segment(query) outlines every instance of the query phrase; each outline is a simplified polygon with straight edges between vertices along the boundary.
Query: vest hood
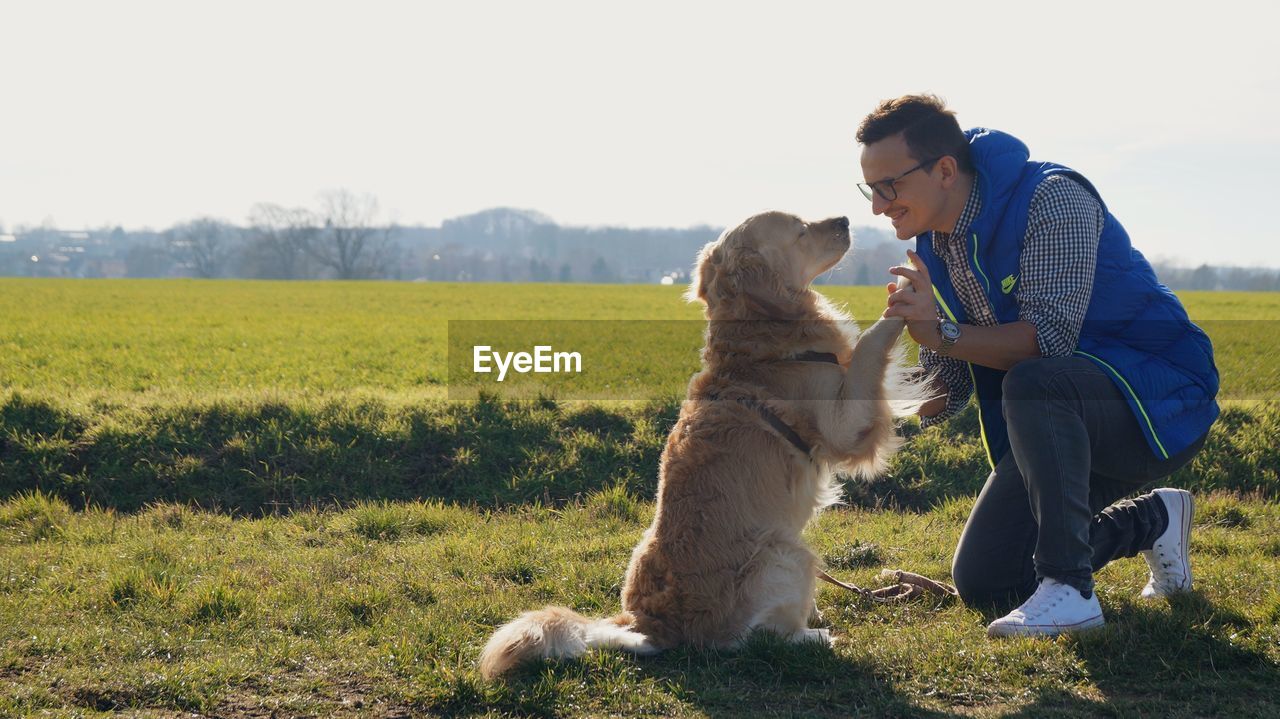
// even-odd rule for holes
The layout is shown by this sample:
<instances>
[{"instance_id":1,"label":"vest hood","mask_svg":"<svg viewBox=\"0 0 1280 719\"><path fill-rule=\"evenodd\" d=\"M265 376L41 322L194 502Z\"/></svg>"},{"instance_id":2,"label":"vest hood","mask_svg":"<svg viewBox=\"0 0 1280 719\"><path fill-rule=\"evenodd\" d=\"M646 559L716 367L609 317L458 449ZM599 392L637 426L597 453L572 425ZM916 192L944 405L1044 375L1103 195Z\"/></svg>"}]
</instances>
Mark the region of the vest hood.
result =
<instances>
[{"instance_id":1,"label":"vest hood","mask_svg":"<svg viewBox=\"0 0 1280 719\"><path fill-rule=\"evenodd\" d=\"M970 143L970 154L978 175L984 208L982 214L986 214L987 208L1003 207L1018 186L1024 168L1030 157L1029 149L1022 141L1004 132L987 128L974 128L964 132Z\"/></svg>"}]
</instances>

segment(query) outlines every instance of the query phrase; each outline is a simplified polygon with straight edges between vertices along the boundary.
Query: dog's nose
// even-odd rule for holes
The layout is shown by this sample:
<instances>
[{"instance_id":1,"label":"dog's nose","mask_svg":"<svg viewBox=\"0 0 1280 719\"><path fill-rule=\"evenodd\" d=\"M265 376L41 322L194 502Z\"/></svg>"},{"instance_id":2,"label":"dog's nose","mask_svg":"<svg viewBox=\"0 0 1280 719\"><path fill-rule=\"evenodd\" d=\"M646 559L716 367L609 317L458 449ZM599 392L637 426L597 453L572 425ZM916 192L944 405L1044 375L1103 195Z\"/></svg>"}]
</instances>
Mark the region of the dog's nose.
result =
<instances>
[{"instance_id":1,"label":"dog's nose","mask_svg":"<svg viewBox=\"0 0 1280 719\"><path fill-rule=\"evenodd\" d=\"M847 217L838 217L840 218L835 218L834 223L836 227L844 231L849 231L849 221Z\"/></svg>"}]
</instances>

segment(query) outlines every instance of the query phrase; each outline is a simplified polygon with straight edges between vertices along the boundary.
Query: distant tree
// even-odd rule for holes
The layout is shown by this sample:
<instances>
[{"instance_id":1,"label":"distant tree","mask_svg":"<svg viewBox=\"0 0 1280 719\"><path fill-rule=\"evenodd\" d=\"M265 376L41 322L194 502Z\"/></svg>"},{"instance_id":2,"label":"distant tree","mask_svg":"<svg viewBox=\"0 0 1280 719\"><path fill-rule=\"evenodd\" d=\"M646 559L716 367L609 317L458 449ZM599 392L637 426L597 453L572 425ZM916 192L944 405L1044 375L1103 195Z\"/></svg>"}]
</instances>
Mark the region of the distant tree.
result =
<instances>
[{"instance_id":1,"label":"distant tree","mask_svg":"<svg viewBox=\"0 0 1280 719\"><path fill-rule=\"evenodd\" d=\"M613 282L617 279L615 274L603 257L597 257L591 266L590 271L591 282L596 283L608 283Z\"/></svg>"},{"instance_id":2,"label":"distant tree","mask_svg":"<svg viewBox=\"0 0 1280 719\"><path fill-rule=\"evenodd\" d=\"M546 263L536 259L530 259L530 280L534 282L546 282L550 280L551 276L550 268Z\"/></svg>"},{"instance_id":3,"label":"distant tree","mask_svg":"<svg viewBox=\"0 0 1280 719\"><path fill-rule=\"evenodd\" d=\"M310 276L308 247L320 230L318 219L314 213L304 208L288 208L268 203L261 203L254 206L250 211L244 260L244 269L249 276L264 278L295 279Z\"/></svg>"},{"instance_id":4,"label":"distant tree","mask_svg":"<svg viewBox=\"0 0 1280 719\"><path fill-rule=\"evenodd\" d=\"M306 245L309 255L319 263L333 270L338 279L350 279L382 277L396 258L398 250L392 242L393 227L377 225L378 205L376 198L370 195L358 196L344 189L322 193L319 217L322 226Z\"/></svg>"},{"instance_id":5,"label":"distant tree","mask_svg":"<svg viewBox=\"0 0 1280 719\"><path fill-rule=\"evenodd\" d=\"M133 244L125 254L126 276L132 278L164 277L168 275L169 268L173 265L172 255L166 248L149 242Z\"/></svg>"},{"instance_id":6,"label":"distant tree","mask_svg":"<svg viewBox=\"0 0 1280 719\"><path fill-rule=\"evenodd\" d=\"M1193 271L1189 280L1192 289L1196 289L1211 290L1216 289L1218 282L1218 273L1216 269L1206 264L1202 264Z\"/></svg>"},{"instance_id":7,"label":"distant tree","mask_svg":"<svg viewBox=\"0 0 1280 719\"><path fill-rule=\"evenodd\" d=\"M560 267L558 281L562 283L572 282L572 271L570 265L567 263L563 263Z\"/></svg>"},{"instance_id":8,"label":"distant tree","mask_svg":"<svg viewBox=\"0 0 1280 719\"><path fill-rule=\"evenodd\" d=\"M171 254L197 277L212 278L220 276L238 244L240 231L230 224L211 218L200 218L171 228L167 234L167 244Z\"/></svg>"}]
</instances>

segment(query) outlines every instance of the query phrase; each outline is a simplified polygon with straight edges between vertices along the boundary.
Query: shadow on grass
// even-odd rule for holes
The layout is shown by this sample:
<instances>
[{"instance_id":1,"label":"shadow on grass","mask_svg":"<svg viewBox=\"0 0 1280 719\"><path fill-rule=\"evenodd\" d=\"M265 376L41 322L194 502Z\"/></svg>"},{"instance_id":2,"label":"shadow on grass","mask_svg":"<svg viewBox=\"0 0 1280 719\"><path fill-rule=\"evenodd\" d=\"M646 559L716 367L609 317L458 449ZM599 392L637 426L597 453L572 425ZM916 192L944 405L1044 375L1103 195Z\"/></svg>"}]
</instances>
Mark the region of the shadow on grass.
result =
<instances>
[{"instance_id":1,"label":"shadow on grass","mask_svg":"<svg viewBox=\"0 0 1280 719\"><path fill-rule=\"evenodd\" d=\"M1061 692L1041 692L1028 706L1005 716L1022 718L1098 716L1223 717L1280 717L1280 666L1249 642L1265 641L1249 634L1268 629L1238 613L1212 604L1197 592L1173 598L1168 608L1157 604L1130 604L1108 609L1106 629L1076 637L1074 649L1103 699L1091 700Z\"/></svg>"},{"instance_id":2,"label":"shadow on grass","mask_svg":"<svg viewBox=\"0 0 1280 719\"><path fill-rule=\"evenodd\" d=\"M815 644L789 644L768 633L756 633L739 652L723 652L680 647L653 657L635 657L617 652L594 652L579 660L536 662L514 670L503 683L485 684L475 679L459 677L416 707L438 716L469 716L498 712L519 716L670 715L692 709L712 717L845 717L852 716L940 718L954 716L914 705L872 666L841 656L828 647Z\"/></svg>"},{"instance_id":3,"label":"shadow on grass","mask_svg":"<svg viewBox=\"0 0 1280 719\"><path fill-rule=\"evenodd\" d=\"M646 500L655 495L660 453L682 403L675 398L636 408L562 402L548 398L520 401L433 401L404 405L364 396L280 400L269 396L245 399L197 398L189 402L73 405L57 398L19 392L0 393L0 500L37 489L79 507L91 504L132 512L154 502L185 503L232 514L259 515L302 508L345 506L358 501L430 499L492 507L526 503L561 504L597 490L619 486ZM851 505L926 510L949 498L974 496L988 475L974 410L969 409L944 427L922 431L912 422L902 427L909 441L881 478L844 483ZM1252 409L1228 408L1200 455L1174 478L1173 485L1196 489L1226 489L1272 497L1280 495L1280 446L1272 440L1280 431L1280 402Z\"/></svg>"},{"instance_id":4,"label":"shadow on grass","mask_svg":"<svg viewBox=\"0 0 1280 719\"><path fill-rule=\"evenodd\" d=\"M437 499L460 504L507 507L532 501L558 505L601 488L622 486L639 496L654 496L659 453L680 405L675 401L619 410L563 404L552 400L516 401L429 402L400 408L369 398L293 402L204 400L191 404L67 409L52 400L14 393L0 397L0 499L35 490L59 497L75 507L94 505L132 512L156 502L177 502L230 514L254 516L303 508L344 506L363 500Z\"/></svg>"},{"instance_id":5,"label":"shadow on grass","mask_svg":"<svg viewBox=\"0 0 1280 719\"><path fill-rule=\"evenodd\" d=\"M768 634L756 634L739 653L718 653L681 649L654 661L654 672L679 688L687 701L711 717L770 716L799 716L832 717L862 716L945 717L950 715L917 706L871 663L845 657L827 647L814 644L790 645Z\"/></svg>"}]
</instances>

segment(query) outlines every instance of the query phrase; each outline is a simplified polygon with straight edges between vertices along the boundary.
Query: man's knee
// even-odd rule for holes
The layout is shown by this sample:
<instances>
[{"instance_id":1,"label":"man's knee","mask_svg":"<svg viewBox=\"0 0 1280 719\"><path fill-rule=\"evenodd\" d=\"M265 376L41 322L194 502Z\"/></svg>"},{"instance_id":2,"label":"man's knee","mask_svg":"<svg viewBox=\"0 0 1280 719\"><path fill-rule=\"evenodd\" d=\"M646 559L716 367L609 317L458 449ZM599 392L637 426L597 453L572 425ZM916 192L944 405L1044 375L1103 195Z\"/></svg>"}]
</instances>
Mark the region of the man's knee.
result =
<instances>
[{"instance_id":1,"label":"man's knee","mask_svg":"<svg viewBox=\"0 0 1280 719\"><path fill-rule=\"evenodd\" d=\"M1002 383L1002 395L1005 400L1044 400L1053 393L1055 383L1064 373L1080 367L1081 362L1089 362L1075 357L1048 357L1023 360L1007 371Z\"/></svg>"},{"instance_id":2,"label":"man's knee","mask_svg":"<svg viewBox=\"0 0 1280 719\"><path fill-rule=\"evenodd\" d=\"M995 588L990 585L990 572L984 567L980 557L976 557L973 552L967 551L963 540L956 550L952 565L952 581L957 590L962 601L967 605L973 606L987 603L991 592Z\"/></svg>"},{"instance_id":3,"label":"man's knee","mask_svg":"<svg viewBox=\"0 0 1280 719\"><path fill-rule=\"evenodd\" d=\"M1011 604L1021 603L1034 589L1035 581L1009 583L1010 577L1004 577L1002 581L995 576L994 568L973 552L966 552L963 543L957 549L952 566L952 582L958 591L961 601L967 606L981 608L997 607L1002 608Z\"/></svg>"},{"instance_id":4,"label":"man's knee","mask_svg":"<svg viewBox=\"0 0 1280 719\"><path fill-rule=\"evenodd\" d=\"M1088 360L1076 357L1053 357L1025 360L1015 365L1006 373L1002 385L1002 411L1011 431L1020 427L1028 431L1039 432L1035 428L1050 419L1046 409L1052 404L1063 404L1082 412L1083 404L1097 388L1085 380L1096 370Z\"/></svg>"},{"instance_id":5,"label":"man's knee","mask_svg":"<svg viewBox=\"0 0 1280 719\"><path fill-rule=\"evenodd\" d=\"M975 599L984 592L978 576L962 558L958 550L953 560L951 575L952 583L956 588L962 601L967 605L972 605Z\"/></svg>"}]
</instances>

